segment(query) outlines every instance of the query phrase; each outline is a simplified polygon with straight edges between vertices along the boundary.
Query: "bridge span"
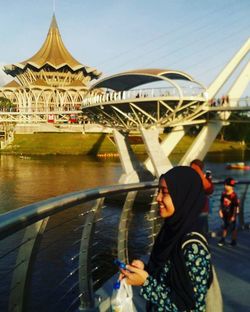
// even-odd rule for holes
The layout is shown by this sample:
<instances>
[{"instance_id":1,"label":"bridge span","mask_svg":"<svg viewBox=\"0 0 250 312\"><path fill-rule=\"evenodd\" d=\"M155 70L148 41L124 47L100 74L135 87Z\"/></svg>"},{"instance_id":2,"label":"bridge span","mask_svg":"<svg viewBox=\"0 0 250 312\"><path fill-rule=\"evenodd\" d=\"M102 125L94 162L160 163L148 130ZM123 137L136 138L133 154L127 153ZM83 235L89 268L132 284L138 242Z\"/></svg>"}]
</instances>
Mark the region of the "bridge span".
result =
<instances>
[{"instance_id":1,"label":"bridge span","mask_svg":"<svg viewBox=\"0 0 250 312\"><path fill-rule=\"evenodd\" d=\"M91 120L113 128L113 132L123 168L124 173L120 180L121 183L142 181L148 178L149 174L158 177L173 166L169 157L175 147L183 137L190 126L196 124L202 125L202 129L179 163L188 164L195 158L203 159L222 127L230 122L231 111L249 112L249 98L241 98L249 84L250 60L245 66L227 91L223 101L214 102L223 86L236 70L243 59L247 58L250 48L250 38L245 43L221 72L211 85L207 89L188 74L178 71L159 69L146 69L127 72L104 78L93 85L88 96L83 100L83 111ZM128 143L127 137L131 131L138 131L141 135L147 151L148 158L143 164L137 161ZM164 141L160 142L159 135L166 126L172 129ZM161 83L161 87L156 90L150 87L144 89L145 85L157 83Z\"/></svg>"}]
</instances>

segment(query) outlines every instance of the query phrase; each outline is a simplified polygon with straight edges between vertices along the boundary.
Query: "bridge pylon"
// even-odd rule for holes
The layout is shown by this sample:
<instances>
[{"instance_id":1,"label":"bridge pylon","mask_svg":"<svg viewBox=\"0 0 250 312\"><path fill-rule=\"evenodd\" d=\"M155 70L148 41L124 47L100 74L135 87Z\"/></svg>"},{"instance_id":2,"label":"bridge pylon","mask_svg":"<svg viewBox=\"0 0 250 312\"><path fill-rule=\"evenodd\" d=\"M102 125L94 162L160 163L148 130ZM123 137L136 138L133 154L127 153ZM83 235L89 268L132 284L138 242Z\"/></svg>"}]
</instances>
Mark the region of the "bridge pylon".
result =
<instances>
[{"instance_id":1,"label":"bridge pylon","mask_svg":"<svg viewBox=\"0 0 250 312\"><path fill-rule=\"evenodd\" d=\"M229 123L225 121L227 121L231 113L229 112L219 112L216 119L207 123L208 124L204 125L200 132L179 163L181 165L187 165L194 159L198 158L203 159L209 150L213 142L216 138L220 131L223 126ZM220 90L231 76L241 62L246 56L249 52L250 48L250 38L246 42L222 71L214 81L208 88L207 91L209 98L213 98ZM229 105L232 106L236 105L233 99L238 98L242 95L249 83L250 61L243 69L227 93L230 100Z\"/></svg>"},{"instance_id":2,"label":"bridge pylon","mask_svg":"<svg viewBox=\"0 0 250 312\"><path fill-rule=\"evenodd\" d=\"M195 158L203 159L222 127L228 123L229 111L234 106L233 97L240 97L249 82L249 64L245 67L228 92L230 102L227 111L224 106L219 112L219 107L209 107L209 99L213 98L225 84L248 53L250 45L250 38L246 42L207 89L189 75L183 72L163 69L144 69L117 74L101 80L91 87L89 97L84 98L82 110L85 115L89 117L92 121L114 129L114 135L123 169L123 174L119 182L135 182L145 180L144 172L151 173L151 176L158 177L173 166L169 157L175 147L184 136L187 128L193 125L204 125L196 138L179 163L186 166ZM123 133L127 135L133 132L140 133L145 146L148 158L143 164L138 162ZM205 114L211 111L216 111L214 120L207 121ZM173 130L161 141L160 133L166 128ZM152 87L152 83L159 83L160 87Z\"/></svg>"},{"instance_id":3,"label":"bridge pylon","mask_svg":"<svg viewBox=\"0 0 250 312\"><path fill-rule=\"evenodd\" d=\"M146 168L138 159L132 149L128 141L128 137L127 133L122 133L122 132L115 129L113 129L113 133L115 142L118 150L119 155L123 170L123 172L119 180L120 185L121 184L130 183L134 183L147 180L152 180L153 176L152 175Z\"/></svg>"}]
</instances>

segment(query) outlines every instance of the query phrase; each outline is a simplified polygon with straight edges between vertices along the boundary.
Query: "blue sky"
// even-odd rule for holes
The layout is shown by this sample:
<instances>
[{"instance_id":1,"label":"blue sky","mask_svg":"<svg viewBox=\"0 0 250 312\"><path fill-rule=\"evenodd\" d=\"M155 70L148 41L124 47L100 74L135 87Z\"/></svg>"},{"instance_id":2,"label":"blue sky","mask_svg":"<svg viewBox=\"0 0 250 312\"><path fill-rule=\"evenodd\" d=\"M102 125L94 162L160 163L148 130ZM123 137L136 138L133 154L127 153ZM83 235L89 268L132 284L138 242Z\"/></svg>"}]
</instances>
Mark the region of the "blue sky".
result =
<instances>
[{"instance_id":1,"label":"blue sky","mask_svg":"<svg viewBox=\"0 0 250 312\"><path fill-rule=\"evenodd\" d=\"M64 43L73 56L82 63L96 68L103 72L104 76L128 70L142 68L165 68L185 71L201 82L208 86L233 56L250 36L250 0L117 0L55 0L55 11L58 24ZM53 0L0 0L0 23L1 27L0 38L0 65L20 62L32 56L41 46L47 34L53 12ZM0 74L0 85L8 78ZM249 54L247 59L243 65L250 59Z\"/></svg>"}]
</instances>

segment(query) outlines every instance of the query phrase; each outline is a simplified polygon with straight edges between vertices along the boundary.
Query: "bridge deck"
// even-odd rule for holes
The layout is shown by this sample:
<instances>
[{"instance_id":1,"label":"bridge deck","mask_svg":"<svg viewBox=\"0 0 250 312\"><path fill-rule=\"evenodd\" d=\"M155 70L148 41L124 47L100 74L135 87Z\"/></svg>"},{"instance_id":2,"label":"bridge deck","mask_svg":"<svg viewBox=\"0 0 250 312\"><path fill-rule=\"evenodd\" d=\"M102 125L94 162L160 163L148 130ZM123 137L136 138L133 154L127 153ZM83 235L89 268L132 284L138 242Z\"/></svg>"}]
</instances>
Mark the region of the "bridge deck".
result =
<instances>
[{"instance_id":1,"label":"bridge deck","mask_svg":"<svg viewBox=\"0 0 250 312\"><path fill-rule=\"evenodd\" d=\"M224 312L245 312L250 311L250 231L240 231L238 237L238 245L234 248L229 245L224 247L217 247L217 240L211 238L210 244L213 257L213 262L216 268L222 291L224 303Z\"/></svg>"}]
</instances>

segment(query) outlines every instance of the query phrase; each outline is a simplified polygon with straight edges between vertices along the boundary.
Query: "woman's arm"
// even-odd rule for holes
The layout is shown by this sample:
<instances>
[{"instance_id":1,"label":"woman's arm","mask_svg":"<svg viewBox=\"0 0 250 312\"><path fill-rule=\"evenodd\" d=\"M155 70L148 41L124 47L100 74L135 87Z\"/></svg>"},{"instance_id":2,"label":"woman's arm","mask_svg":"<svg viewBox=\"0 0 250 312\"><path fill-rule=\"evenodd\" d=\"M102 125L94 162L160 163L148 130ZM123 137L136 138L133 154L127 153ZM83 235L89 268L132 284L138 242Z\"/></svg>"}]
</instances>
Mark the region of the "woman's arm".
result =
<instances>
[{"instance_id":1,"label":"woman's arm","mask_svg":"<svg viewBox=\"0 0 250 312\"><path fill-rule=\"evenodd\" d=\"M208 282L210 274L211 266L210 260L210 256L209 252L205 249L198 243L190 243L184 247L183 251L187 268L194 290L194 294L196 303L196 307L197 311L204 311L205 303L205 298L208 288ZM174 302L172 302L170 298L171 288L167 279L168 266L166 265L163 269L159 279L156 279L151 276L149 276L142 287L141 294L146 300L150 301L155 304L159 307L163 307L167 310L177 312L178 310Z\"/></svg>"},{"instance_id":2,"label":"woman's arm","mask_svg":"<svg viewBox=\"0 0 250 312\"><path fill-rule=\"evenodd\" d=\"M210 275L212 269L211 262L211 256L208 250L204 248L201 244L197 243L191 243L186 245L184 249L184 255L189 275L191 279L191 282L193 286L195 299L196 303L196 307L197 311L203 311L205 304L205 298L209 287L208 283Z\"/></svg>"}]
</instances>

